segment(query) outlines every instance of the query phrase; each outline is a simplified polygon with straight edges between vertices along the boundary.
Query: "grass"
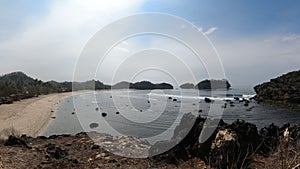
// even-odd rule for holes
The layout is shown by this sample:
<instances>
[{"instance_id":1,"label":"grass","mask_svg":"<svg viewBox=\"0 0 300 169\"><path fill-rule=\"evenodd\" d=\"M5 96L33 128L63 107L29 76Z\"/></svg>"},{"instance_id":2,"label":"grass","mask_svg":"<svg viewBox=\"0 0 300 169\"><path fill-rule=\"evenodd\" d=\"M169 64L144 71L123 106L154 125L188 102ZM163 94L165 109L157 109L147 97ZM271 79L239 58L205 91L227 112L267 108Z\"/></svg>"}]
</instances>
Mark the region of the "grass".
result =
<instances>
[{"instance_id":1,"label":"grass","mask_svg":"<svg viewBox=\"0 0 300 169\"><path fill-rule=\"evenodd\" d=\"M276 150L274 150L269 157L263 157L257 154L254 158L255 162L251 165L252 168L256 168L275 169L299 169L300 167L300 140L297 138L295 141L293 138L289 137L281 137L280 142Z\"/></svg>"}]
</instances>

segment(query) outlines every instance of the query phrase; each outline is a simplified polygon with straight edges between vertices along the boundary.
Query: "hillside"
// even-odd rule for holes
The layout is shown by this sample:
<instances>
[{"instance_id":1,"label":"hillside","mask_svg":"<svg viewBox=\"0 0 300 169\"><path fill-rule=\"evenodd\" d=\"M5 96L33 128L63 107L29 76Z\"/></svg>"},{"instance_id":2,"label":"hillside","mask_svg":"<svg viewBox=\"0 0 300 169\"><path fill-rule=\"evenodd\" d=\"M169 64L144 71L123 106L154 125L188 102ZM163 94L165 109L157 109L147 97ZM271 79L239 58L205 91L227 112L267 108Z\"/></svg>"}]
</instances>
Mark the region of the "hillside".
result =
<instances>
[{"instance_id":1,"label":"hillside","mask_svg":"<svg viewBox=\"0 0 300 169\"><path fill-rule=\"evenodd\" d=\"M255 97L256 100L261 101L284 102L282 103L293 103L300 104L300 70L296 71L290 72L274 79L272 79L268 82L255 86L254 89L257 94Z\"/></svg>"},{"instance_id":2,"label":"hillside","mask_svg":"<svg viewBox=\"0 0 300 169\"><path fill-rule=\"evenodd\" d=\"M98 80L91 80L84 82L60 82L52 81L44 82L40 80L31 77L22 72L15 72L0 76L0 104L5 103L11 103L14 101L16 101L37 96L41 94L48 94L53 93L68 92L80 90L91 90L114 89L134 89L141 90L164 89L173 89L172 85L166 83L154 84L148 81L136 82L137 83L121 82L116 84L112 86L104 84Z\"/></svg>"}]
</instances>

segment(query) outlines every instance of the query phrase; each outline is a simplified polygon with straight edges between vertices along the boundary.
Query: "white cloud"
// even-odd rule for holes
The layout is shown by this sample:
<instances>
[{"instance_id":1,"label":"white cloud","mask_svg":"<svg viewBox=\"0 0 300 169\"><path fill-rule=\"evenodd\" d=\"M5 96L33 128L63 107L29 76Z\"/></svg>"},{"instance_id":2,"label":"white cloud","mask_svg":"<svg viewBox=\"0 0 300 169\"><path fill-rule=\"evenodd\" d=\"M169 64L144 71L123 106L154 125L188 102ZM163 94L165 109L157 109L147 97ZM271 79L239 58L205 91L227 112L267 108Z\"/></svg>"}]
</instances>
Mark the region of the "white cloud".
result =
<instances>
[{"instance_id":1,"label":"white cloud","mask_svg":"<svg viewBox=\"0 0 300 169\"><path fill-rule=\"evenodd\" d=\"M100 29L107 24L117 19L136 12L143 2L142 0L132 0L129 2L121 0L112 0L108 1L104 0L91 0L87 1L81 0L67 0L63 1L55 0L50 4L48 13L44 17L31 19L25 21L24 29L14 34L14 36L4 41L0 41L0 51L1 55L5 56L5 65L1 64L0 71L4 73L18 69L23 70L32 75L47 80L52 78L56 78L59 80L71 80L76 60L87 41Z\"/></svg>"},{"instance_id":2,"label":"white cloud","mask_svg":"<svg viewBox=\"0 0 300 169\"><path fill-rule=\"evenodd\" d=\"M210 28L205 32L203 33L206 35L212 34L213 33L219 29L216 27L212 27Z\"/></svg>"},{"instance_id":3,"label":"white cloud","mask_svg":"<svg viewBox=\"0 0 300 169\"><path fill-rule=\"evenodd\" d=\"M299 52L300 54L300 41L289 41L289 43L286 41L283 42L282 40L285 35L280 35L265 35L250 37L241 37L223 40L214 43L223 62L225 70L226 76L231 80L233 84L241 84L255 85L262 82L267 81L271 78L275 77L292 70L299 69L300 61Z\"/></svg>"},{"instance_id":4,"label":"white cloud","mask_svg":"<svg viewBox=\"0 0 300 169\"><path fill-rule=\"evenodd\" d=\"M300 35L293 34L290 34L283 36L281 40L284 42L298 40L300 39Z\"/></svg>"}]
</instances>

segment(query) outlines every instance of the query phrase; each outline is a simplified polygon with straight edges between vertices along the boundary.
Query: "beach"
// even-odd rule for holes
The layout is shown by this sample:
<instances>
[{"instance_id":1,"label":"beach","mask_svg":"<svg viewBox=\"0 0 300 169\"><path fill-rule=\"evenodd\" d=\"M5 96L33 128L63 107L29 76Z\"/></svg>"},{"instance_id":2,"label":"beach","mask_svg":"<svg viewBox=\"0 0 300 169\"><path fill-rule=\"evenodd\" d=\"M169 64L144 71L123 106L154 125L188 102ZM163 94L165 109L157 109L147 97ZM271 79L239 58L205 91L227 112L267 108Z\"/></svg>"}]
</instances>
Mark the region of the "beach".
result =
<instances>
[{"instance_id":1,"label":"beach","mask_svg":"<svg viewBox=\"0 0 300 169\"><path fill-rule=\"evenodd\" d=\"M46 95L42 95L38 97L23 100L10 104L0 105L0 131L1 137L5 137L5 135L10 134L14 132L18 134L25 134L28 136L36 137L45 129L51 120L56 110L57 106L61 99L72 95L72 92L67 92L65 93L59 93Z\"/></svg>"}]
</instances>

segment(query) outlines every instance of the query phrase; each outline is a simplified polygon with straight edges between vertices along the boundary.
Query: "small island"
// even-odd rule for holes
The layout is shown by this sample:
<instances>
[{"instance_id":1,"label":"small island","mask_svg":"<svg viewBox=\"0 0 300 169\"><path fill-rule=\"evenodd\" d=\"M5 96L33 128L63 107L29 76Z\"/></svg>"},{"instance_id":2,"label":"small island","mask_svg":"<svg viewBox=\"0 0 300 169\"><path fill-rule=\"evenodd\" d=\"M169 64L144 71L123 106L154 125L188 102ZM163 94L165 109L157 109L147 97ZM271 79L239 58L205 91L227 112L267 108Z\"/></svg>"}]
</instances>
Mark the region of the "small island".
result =
<instances>
[{"instance_id":1,"label":"small island","mask_svg":"<svg viewBox=\"0 0 300 169\"><path fill-rule=\"evenodd\" d=\"M223 79L221 80L210 79L212 80L209 80L207 79L200 82L196 85L195 85L191 83L186 83L181 85L180 88L183 89L193 89L206 90L223 89L227 90L228 89L232 86L231 85L228 81L228 80Z\"/></svg>"}]
</instances>

